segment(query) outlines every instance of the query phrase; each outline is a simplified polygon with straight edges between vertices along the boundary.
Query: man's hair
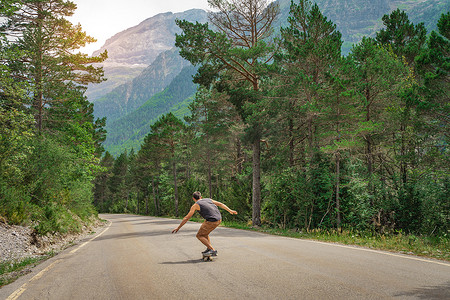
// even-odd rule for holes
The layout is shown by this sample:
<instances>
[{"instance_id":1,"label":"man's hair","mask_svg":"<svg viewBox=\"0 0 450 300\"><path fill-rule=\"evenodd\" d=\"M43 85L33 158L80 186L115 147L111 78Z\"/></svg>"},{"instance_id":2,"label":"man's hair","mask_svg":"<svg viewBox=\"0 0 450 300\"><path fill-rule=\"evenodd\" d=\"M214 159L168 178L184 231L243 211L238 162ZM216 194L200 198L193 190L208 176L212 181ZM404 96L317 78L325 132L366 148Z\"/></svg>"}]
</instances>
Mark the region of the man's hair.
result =
<instances>
[{"instance_id":1,"label":"man's hair","mask_svg":"<svg viewBox=\"0 0 450 300\"><path fill-rule=\"evenodd\" d=\"M193 198L197 200L201 199L201 197L202 197L200 192L198 191L197 191L193 193Z\"/></svg>"}]
</instances>

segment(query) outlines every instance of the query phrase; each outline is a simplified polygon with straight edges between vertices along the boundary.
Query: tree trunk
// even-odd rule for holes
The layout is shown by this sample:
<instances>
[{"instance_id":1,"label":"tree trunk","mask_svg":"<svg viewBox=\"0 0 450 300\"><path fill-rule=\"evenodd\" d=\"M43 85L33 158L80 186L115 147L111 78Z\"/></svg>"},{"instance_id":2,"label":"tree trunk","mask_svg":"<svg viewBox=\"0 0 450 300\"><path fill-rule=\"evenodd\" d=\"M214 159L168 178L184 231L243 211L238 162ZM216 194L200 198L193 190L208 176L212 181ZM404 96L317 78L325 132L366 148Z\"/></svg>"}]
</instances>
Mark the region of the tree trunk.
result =
<instances>
[{"instance_id":1,"label":"tree trunk","mask_svg":"<svg viewBox=\"0 0 450 300\"><path fill-rule=\"evenodd\" d=\"M400 162L400 167L401 179L404 186L406 185L407 181L407 171L406 152L406 146L405 137L406 131L405 127L407 127L403 124L402 123L400 131L401 135L401 142L400 157L401 155Z\"/></svg>"},{"instance_id":2,"label":"tree trunk","mask_svg":"<svg viewBox=\"0 0 450 300\"><path fill-rule=\"evenodd\" d=\"M211 164L210 151L208 148L207 153L207 175L208 181L209 197L212 198L212 171Z\"/></svg>"},{"instance_id":3,"label":"tree trunk","mask_svg":"<svg viewBox=\"0 0 450 300\"><path fill-rule=\"evenodd\" d=\"M293 121L290 117L289 122L289 166L292 167L294 166L294 139L293 134L294 128Z\"/></svg>"},{"instance_id":4,"label":"tree trunk","mask_svg":"<svg viewBox=\"0 0 450 300\"><path fill-rule=\"evenodd\" d=\"M44 98L43 75L44 62L43 41L44 15L42 5L43 4L39 3L37 4L38 10L37 24L38 28L35 39L36 39L36 63L35 61L36 68L35 79L36 93L34 97L34 101L33 105L36 111L34 117L36 124L36 128L40 134L43 127L42 122L43 124L44 104L43 105Z\"/></svg>"},{"instance_id":5,"label":"tree trunk","mask_svg":"<svg viewBox=\"0 0 450 300\"><path fill-rule=\"evenodd\" d=\"M208 161L208 175L207 173L208 181L209 197L212 198L212 172L210 163Z\"/></svg>"},{"instance_id":6,"label":"tree trunk","mask_svg":"<svg viewBox=\"0 0 450 300\"><path fill-rule=\"evenodd\" d=\"M313 120L312 116L309 116L307 120L308 132L308 141L309 153L310 161L313 155Z\"/></svg>"},{"instance_id":7,"label":"tree trunk","mask_svg":"<svg viewBox=\"0 0 450 300\"><path fill-rule=\"evenodd\" d=\"M373 173L373 158L372 149L371 136L369 135L366 136L367 154L367 167L369 178L371 178Z\"/></svg>"},{"instance_id":8,"label":"tree trunk","mask_svg":"<svg viewBox=\"0 0 450 300\"><path fill-rule=\"evenodd\" d=\"M140 197L140 193L141 192L137 191L137 196L136 194L137 198L137 213L139 216L140 212L140 207L139 202L140 204L140 199L139 195Z\"/></svg>"},{"instance_id":9,"label":"tree trunk","mask_svg":"<svg viewBox=\"0 0 450 300\"><path fill-rule=\"evenodd\" d=\"M36 127L39 133L42 131L43 127L43 68L43 57L42 42L41 37L36 37L39 43L37 51L36 71L35 76L36 93L34 97L34 101L33 105L36 111L35 116ZM39 28L38 32L42 32L42 21L43 17L41 12L38 17L39 23Z\"/></svg>"},{"instance_id":10,"label":"tree trunk","mask_svg":"<svg viewBox=\"0 0 450 300\"><path fill-rule=\"evenodd\" d=\"M339 197L340 189L340 154L338 151L336 154L336 202L337 222L337 229L340 230L341 226L341 221L340 202L340 195Z\"/></svg>"},{"instance_id":11,"label":"tree trunk","mask_svg":"<svg viewBox=\"0 0 450 300\"><path fill-rule=\"evenodd\" d=\"M157 196L155 184L154 176L152 176L152 189L154 202L155 210L155 215L158 216L159 216L159 208Z\"/></svg>"},{"instance_id":12,"label":"tree trunk","mask_svg":"<svg viewBox=\"0 0 450 300\"><path fill-rule=\"evenodd\" d=\"M177 178L176 163L174 158L173 165L173 169L174 185L175 203L175 216L177 217L179 216L178 207L179 202L178 195Z\"/></svg>"},{"instance_id":13,"label":"tree trunk","mask_svg":"<svg viewBox=\"0 0 450 300\"><path fill-rule=\"evenodd\" d=\"M373 170L373 164L372 143L371 136L370 134L366 136L367 150L367 163L368 173L370 180L368 181L371 181ZM368 123L371 119L371 99L370 90L368 89L367 88L365 92L366 96L366 100L368 104L366 108L366 120Z\"/></svg>"},{"instance_id":14,"label":"tree trunk","mask_svg":"<svg viewBox=\"0 0 450 300\"><path fill-rule=\"evenodd\" d=\"M145 210L146 210L145 214L148 215L149 215L149 202L148 204L149 197L148 188L148 184L146 184L144 198L145 196Z\"/></svg>"},{"instance_id":15,"label":"tree trunk","mask_svg":"<svg viewBox=\"0 0 450 300\"><path fill-rule=\"evenodd\" d=\"M241 142L239 138L237 138L236 148L237 160L237 174L241 174L243 166L242 168L243 162L242 164L241 149Z\"/></svg>"},{"instance_id":16,"label":"tree trunk","mask_svg":"<svg viewBox=\"0 0 450 300\"><path fill-rule=\"evenodd\" d=\"M260 145L260 139L257 137L253 143L253 185L252 204L253 208L252 219L253 226L261 226L261 213L260 211L261 207L261 196L260 175L261 171L260 166L260 154L261 150Z\"/></svg>"},{"instance_id":17,"label":"tree trunk","mask_svg":"<svg viewBox=\"0 0 450 300\"><path fill-rule=\"evenodd\" d=\"M190 169L189 158L187 158L186 161L186 180L189 180L190 178Z\"/></svg>"}]
</instances>

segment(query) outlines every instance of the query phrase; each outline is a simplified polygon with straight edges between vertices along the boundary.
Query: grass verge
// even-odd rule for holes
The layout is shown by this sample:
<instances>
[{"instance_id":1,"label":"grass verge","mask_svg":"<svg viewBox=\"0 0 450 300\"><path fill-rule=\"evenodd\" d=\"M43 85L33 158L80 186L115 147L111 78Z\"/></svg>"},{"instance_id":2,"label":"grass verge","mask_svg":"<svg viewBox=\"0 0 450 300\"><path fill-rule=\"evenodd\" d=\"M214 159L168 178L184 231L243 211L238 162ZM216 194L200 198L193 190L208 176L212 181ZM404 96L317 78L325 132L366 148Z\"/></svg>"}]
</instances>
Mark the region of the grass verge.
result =
<instances>
[{"instance_id":1,"label":"grass verge","mask_svg":"<svg viewBox=\"0 0 450 300\"><path fill-rule=\"evenodd\" d=\"M410 234L408 235L398 232L394 234L380 234L369 232L357 232L346 230L339 232L335 230L313 230L309 232L305 232L285 229L279 229L262 226L263 227L253 227L246 224L237 222L223 221L221 225L227 227L255 231L274 235L328 242L365 247L371 249L382 250L443 260L450 261L450 238L446 236L442 237L434 237L418 236Z\"/></svg>"},{"instance_id":2,"label":"grass verge","mask_svg":"<svg viewBox=\"0 0 450 300\"><path fill-rule=\"evenodd\" d=\"M11 283L21 276L22 276L31 272L31 269L43 261L48 259L54 256L56 254L53 252L48 252L47 254L37 257L31 257L20 260L12 261L8 261L0 263L0 287Z\"/></svg>"}]
</instances>

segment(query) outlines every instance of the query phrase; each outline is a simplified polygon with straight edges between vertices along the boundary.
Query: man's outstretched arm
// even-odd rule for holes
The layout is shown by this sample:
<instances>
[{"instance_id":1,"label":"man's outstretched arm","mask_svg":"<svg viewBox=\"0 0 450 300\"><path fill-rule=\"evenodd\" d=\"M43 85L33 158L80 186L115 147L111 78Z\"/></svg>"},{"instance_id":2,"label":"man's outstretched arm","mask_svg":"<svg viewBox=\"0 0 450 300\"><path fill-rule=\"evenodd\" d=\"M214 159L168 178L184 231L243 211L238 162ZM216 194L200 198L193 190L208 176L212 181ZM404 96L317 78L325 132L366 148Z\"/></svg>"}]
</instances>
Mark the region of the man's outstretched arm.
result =
<instances>
[{"instance_id":1,"label":"man's outstretched arm","mask_svg":"<svg viewBox=\"0 0 450 300\"><path fill-rule=\"evenodd\" d=\"M193 204L188 214L184 217L182 221L178 227L171 232L173 233L177 233L186 222L192 217L196 210L199 210L199 206L197 204Z\"/></svg>"},{"instance_id":2,"label":"man's outstretched arm","mask_svg":"<svg viewBox=\"0 0 450 300\"><path fill-rule=\"evenodd\" d=\"M219 207L228 211L230 214L235 215L237 214L237 211L231 209L226 205L220 202L213 200L212 199L213 204L214 204Z\"/></svg>"}]
</instances>

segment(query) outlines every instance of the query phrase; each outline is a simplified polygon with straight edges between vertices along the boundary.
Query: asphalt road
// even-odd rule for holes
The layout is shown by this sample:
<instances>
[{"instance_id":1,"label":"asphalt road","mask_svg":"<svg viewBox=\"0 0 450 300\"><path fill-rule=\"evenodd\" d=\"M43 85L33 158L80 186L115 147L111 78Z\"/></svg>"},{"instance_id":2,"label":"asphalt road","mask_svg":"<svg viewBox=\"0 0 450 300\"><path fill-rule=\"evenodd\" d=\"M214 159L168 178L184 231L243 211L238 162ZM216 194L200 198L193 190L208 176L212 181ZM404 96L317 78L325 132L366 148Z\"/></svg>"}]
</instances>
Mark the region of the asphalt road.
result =
<instances>
[{"instance_id":1,"label":"asphalt road","mask_svg":"<svg viewBox=\"0 0 450 300\"><path fill-rule=\"evenodd\" d=\"M63 252L35 268L33 272L0 289L0 299L191 299L415 299L450 299L450 263L354 247L281 237L219 227L211 235L212 242L218 251L218 256L213 262L202 262L200 253L205 247L194 237L201 224L188 222L176 235L170 233L181 221L131 215L101 215L112 223L104 231Z\"/></svg>"}]
</instances>

